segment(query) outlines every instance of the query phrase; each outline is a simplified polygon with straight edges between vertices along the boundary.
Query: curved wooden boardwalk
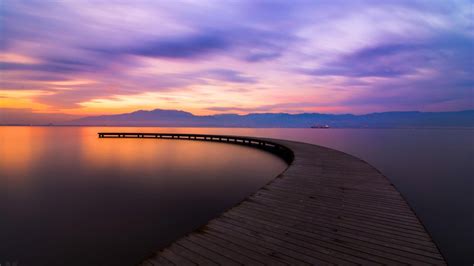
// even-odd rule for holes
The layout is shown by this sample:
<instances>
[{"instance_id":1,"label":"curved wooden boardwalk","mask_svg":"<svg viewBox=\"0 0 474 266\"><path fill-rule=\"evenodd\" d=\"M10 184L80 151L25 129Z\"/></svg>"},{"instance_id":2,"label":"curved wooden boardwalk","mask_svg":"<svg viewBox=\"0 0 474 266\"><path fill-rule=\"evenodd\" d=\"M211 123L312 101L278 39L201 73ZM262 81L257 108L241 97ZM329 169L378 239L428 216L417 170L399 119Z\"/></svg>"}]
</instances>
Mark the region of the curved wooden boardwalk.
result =
<instances>
[{"instance_id":1,"label":"curved wooden boardwalk","mask_svg":"<svg viewBox=\"0 0 474 266\"><path fill-rule=\"evenodd\" d=\"M256 265L361 264L365 265L376 264L446 264L437 247L410 207L390 182L377 170L365 162L347 154L315 145L283 140L246 138L247 137L180 134L131 133L122 137L156 137L188 139L199 139L203 136L210 137L202 140L231 142L263 148L281 156L290 163L289 167L275 179L242 202L200 228L178 239L143 263L143 265L232 265L243 264ZM267 143L288 149L292 152L275 152L273 147L267 148ZM119 137L116 133L99 133L99 137ZM244 140L254 141L253 145Z\"/></svg>"}]
</instances>

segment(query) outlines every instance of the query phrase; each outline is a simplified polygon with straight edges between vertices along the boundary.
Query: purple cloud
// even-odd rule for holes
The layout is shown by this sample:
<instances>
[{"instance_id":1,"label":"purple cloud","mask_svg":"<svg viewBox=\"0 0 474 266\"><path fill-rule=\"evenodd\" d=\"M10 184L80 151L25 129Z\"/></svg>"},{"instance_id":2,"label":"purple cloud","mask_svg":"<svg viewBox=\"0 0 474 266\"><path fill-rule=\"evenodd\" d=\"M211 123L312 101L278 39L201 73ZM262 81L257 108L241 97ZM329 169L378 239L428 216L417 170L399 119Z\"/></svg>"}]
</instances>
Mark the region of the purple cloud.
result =
<instances>
[{"instance_id":1,"label":"purple cloud","mask_svg":"<svg viewBox=\"0 0 474 266\"><path fill-rule=\"evenodd\" d=\"M256 78L246 75L240 72L228 69L213 69L206 72L208 73L203 75L214 79L224 81L236 83L255 83L257 82Z\"/></svg>"},{"instance_id":2,"label":"purple cloud","mask_svg":"<svg viewBox=\"0 0 474 266\"><path fill-rule=\"evenodd\" d=\"M233 45L219 33L203 33L187 36L183 36L162 38L152 41L145 41L145 43L132 46L128 46L116 48L111 47L103 48L91 48L92 51L95 51L100 53L113 55L130 54L150 57L171 58L187 58L187 59L204 56L209 53L221 51Z\"/></svg>"},{"instance_id":3,"label":"purple cloud","mask_svg":"<svg viewBox=\"0 0 474 266\"><path fill-rule=\"evenodd\" d=\"M447 67L454 67L461 71L472 71L473 67L472 63L467 55L471 52L474 46L474 39L457 36L446 36L445 38L432 40L426 43L418 44L402 43L404 44L384 44L363 48L352 53L341 57L319 68L312 70L301 70L302 73L319 76L329 75L355 77L398 77L402 75L414 74L418 69L428 67L441 70Z\"/></svg>"},{"instance_id":4,"label":"purple cloud","mask_svg":"<svg viewBox=\"0 0 474 266\"><path fill-rule=\"evenodd\" d=\"M277 110L287 112L292 112L292 110L296 110L300 111L304 108L313 107L324 107L328 105L308 102L287 102L289 103L266 104L261 105L254 107L250 107L228 106L216 106L205 108L209 110L221 112L243 112L247 113L258 112L258 113L262 112L266 112L269 110Z\"/></svg>"}]
</instances>

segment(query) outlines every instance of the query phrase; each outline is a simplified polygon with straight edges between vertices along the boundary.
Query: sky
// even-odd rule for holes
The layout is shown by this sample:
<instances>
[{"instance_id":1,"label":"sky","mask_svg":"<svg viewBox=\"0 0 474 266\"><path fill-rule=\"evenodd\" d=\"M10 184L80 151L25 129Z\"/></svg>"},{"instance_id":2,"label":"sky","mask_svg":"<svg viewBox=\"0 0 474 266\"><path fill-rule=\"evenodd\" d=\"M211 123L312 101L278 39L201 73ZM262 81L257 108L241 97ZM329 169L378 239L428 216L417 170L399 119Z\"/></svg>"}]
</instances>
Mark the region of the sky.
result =
<instances>
[{"instance_id":1,"label":"sky","mask_svg":"<svg viewBox=\"0 0 474 266\"><path fill-rule=\"evenodd\" d=\"M184 110L195 114L285 112L353 113L357 114L388 111L452 111L474 109L473 91L474 83L474 30L472 1L247 1L241 0L215 1L19 1L0 0L0 115L13 121L35 116L41 120L129 112L137 110L166 109Z\"/></svg>"}]
</instances>

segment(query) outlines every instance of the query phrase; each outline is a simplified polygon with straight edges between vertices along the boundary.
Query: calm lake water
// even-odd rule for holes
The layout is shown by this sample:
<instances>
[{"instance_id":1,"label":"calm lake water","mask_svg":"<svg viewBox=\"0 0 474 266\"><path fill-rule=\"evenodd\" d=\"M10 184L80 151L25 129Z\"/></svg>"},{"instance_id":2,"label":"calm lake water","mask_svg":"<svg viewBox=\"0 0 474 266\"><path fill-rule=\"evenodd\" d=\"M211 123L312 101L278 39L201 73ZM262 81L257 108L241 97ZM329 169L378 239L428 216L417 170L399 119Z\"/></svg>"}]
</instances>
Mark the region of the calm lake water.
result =
<instances>
[{"instance_id":1,"label":"calm lake water","mask_svg":"<svg viewBox=\"0 0 474 266\"><path fill-rule=\"evenodd\" d=\"M272 179L287 167L285 162L266 152L241 146L207 142L139 139L99 139L96 134L100 128L46 127L20 127L12 128L0 127L0 264L18 261L20 266L27 265L136 265L159 247L202 224L237 203Z\"/></svg>"},{"instance_id":2,"label":"calm lake water","mask_svg":"<svg viewBox=\"0 0 474 266\"><path fill-rule=\"evenodd\" d=\"M23 265L47 263L89 265L97 264L130 265L139 261L151 251L197 226L244 198L269 181L286 167L285 163L274 156L255 149L233 145L203 142L142 139L98 139L96 133L100 131L210 133L270 137L301 141L334 148L364 159L382 171L403 194L429 231L450 263L472 265L474 245L474 183L474 130L470 129L249 129L223 128L160 128L26 127L0 127L0 262L19 261Z\"/></svg>"}]
</instances>

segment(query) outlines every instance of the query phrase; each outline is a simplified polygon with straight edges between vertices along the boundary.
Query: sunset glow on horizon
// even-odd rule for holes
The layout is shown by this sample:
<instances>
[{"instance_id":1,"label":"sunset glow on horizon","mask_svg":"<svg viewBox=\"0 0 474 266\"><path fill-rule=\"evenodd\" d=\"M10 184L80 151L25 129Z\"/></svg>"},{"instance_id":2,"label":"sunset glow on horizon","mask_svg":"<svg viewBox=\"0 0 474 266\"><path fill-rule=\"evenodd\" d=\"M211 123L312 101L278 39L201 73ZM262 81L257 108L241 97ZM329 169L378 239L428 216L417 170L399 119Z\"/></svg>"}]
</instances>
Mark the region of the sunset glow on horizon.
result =
<instances>
[{"instance_id":1,"label":"sunset glow on horizon","mask_svg":"<svg viewBox=\"0 0 474 266\"><path fill-rule=\"evenodd\" d=\"M123 113L139 110L164 109L184 110L195 114L280 112L359 113L414 110L423 111L452 111L473 109L473 56L474 34L472 1L386 1L382 3L371 1L231 1L86 1L2 1L0 9L0 111L12 119L41 114L45 121L53 116L73 115L78 116Z\"/></svg>"}]
</instances>

